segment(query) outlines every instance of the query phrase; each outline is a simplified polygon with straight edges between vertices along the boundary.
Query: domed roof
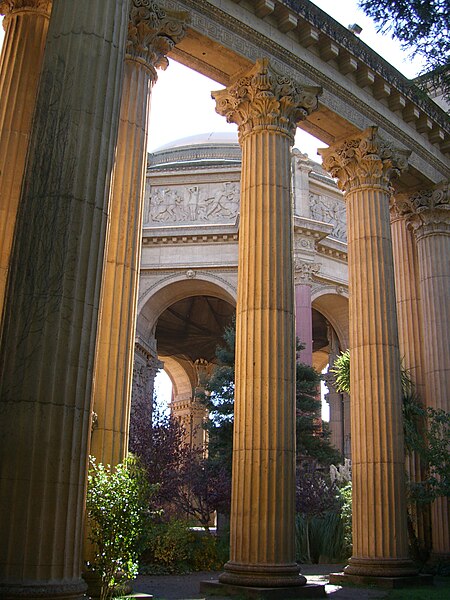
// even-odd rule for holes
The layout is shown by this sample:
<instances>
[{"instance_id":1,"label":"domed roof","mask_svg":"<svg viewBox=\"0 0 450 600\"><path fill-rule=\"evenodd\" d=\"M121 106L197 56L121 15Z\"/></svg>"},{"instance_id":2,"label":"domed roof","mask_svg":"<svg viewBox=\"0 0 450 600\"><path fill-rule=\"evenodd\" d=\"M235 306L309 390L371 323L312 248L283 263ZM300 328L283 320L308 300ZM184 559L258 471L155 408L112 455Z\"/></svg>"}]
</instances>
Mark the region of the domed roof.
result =
<instances>
[{"instance_id":1,"label":"domed roof","mask_svg":"<svg viewBox=\"0 0 450 600\"><path fill-rule=\"evenodd\" d=\"M236 132L205 132L194 135L174 140L163 145L154 150L153 154L170 149L189 146L219 144L217 145L228 144L238 144L238 137Z\"/></svg>"},{"instance_id":2,"label":"domed roof","mask_svg":"<svg viewBox=\"0 0 450 600\"><path fill-rule=\"evenodd\" d=\"M183 138L167 143L148 155L148 170L155 170L171 168L196 168L209 165L235 165L241 163L241 152L236 132L213 132L211 133L203 133Z\"/></svg>"}]
</instances>

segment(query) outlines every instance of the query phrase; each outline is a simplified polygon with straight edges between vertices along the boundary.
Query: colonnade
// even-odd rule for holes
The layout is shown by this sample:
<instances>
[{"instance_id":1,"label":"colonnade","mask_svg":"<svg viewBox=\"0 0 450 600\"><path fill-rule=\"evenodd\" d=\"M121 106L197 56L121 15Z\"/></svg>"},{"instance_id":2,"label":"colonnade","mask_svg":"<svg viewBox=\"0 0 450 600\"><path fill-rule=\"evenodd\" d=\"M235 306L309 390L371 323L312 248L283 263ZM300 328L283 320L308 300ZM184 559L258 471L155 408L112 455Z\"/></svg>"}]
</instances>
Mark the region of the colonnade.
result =
<instances>
[{"instance_id":1,"label":"colonnade","mask_svg":"<svg viewBox=\"0 0 450 600\"><path fill-rule=\"evenodd\" d=\"M0 67L0 149L17 158L0 171L0 214L2 219L1 268L6 285L0 290L3 307L0 340L0 454L1 458L0 507L6 518L0 521L0 595L4 598L82 598L85 588L81 575L87 458L92 451L113 464L126 453L143 182L150 92L168 50L184 36L187 14L172 14L142 0L52 0L42 0L2 0L0 5L7 27ZM215 96L217 111L238 125L242 154L241 207L238 279L235 443L231 527L231 557L220 580L225 584L291 588L305 583L294 560L295 407L294 396L295 337L290 152L296 125L317 107L319 90L279 76L265 58ZM374 126L322 150L325 165L344 191L348 209L353 464L354 468L354 552L347 570L348 575L409 576L418 572L408 558L403 477L404 456L401 417L400 358L389 208L392 178L407 166L407 157L387 144ZM409 196L410 212L406 220L413 231L421 301L414 300L427 353L421 356L425 397L430 405L449 410L447 394L449 325L446 315L449 285L449 184ZM449 553L448 507L442 500L433 509L433 549L437 556ZM410 345L407 318L399 320L405 346ZM99 426L90 441L92 411L97 413ZM41 70L40 82L29 77Z\"/></svg>"}]
</instances>

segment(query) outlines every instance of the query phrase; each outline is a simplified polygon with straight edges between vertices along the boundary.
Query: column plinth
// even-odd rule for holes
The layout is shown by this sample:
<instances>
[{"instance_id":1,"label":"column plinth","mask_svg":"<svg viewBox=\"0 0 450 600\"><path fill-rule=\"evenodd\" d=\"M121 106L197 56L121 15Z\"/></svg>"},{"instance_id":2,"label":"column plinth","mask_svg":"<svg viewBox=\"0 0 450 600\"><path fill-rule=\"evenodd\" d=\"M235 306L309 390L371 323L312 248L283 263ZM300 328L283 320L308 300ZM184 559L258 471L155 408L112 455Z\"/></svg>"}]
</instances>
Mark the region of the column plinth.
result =
<instances>
[{"instance_id":1,"label":"column plinth","mask_svg":"<svg viewBox=\"0 0 450 600\"><path fill-rule=\"evenodd\" d=\"M122 0L80 0L76 2L55 2L50 21L18 212L6 291L0 348L0 453L2 460L0 503L7 518L0 518L0 596L12 598L83 598L85 585L81 578L82 543L91 411L92 372L106 229L106 217L117 134L129 2Z\"/></svg>"},{"instance_id":2,"label":"column plinth","mask_svg":"<svg viewBox=\"0 0 450 600\"><path fill-rule=\"evenodd\" d=\"M2 313L8 269L19 198L39 78L41 69L51 7L51 0L0 0L0 14L4 15L5 36L0 59L0 155L0 317Z\"/></svg>"},{"instance_id":3,"label":"column plinth","mask_svg":"<svg viewBox=\"0 0 450 600\"><path fill-rule=\"evenodd\" d=\"M423 332L425 395L427 406L449 412L450 408L448 385L450 374L450 361L448 349L450 345L450 321L448 317L448 300L450 293L450 194L448 181L431 190L417 193L410 197L410 205L411 213L408 219L409 226L414 232L417 245L421 304L423 319ZM450 560L450 523L448 499L440 496L431 506L432 534L432 554L436 560Z\"/></svg>"},{"instance_id":4,"label":"column plinth","mask_svg":"<svg viewBox=\"0 0 450 600\"><path fill-rule=\"evenodd\" d=\"M236 323L236 375L230 551L230 559L219 578L222 584L263 587L279 587L302 586L305 582L295 561L294 526L295 496L295 334L293 264L293 217L291 199L290 152L297 122L316 108L319 88L303 88L273 72L266 60L259 60L252 69L224 90L213 93L217 112L238 124L242 155L241 195Z\"/></svg>"},{"instance_id":5,"label":"column plinth","mask_svg":"<svg viewBox=\"0 0 450 600\"><path fill-rule=\"evenodd\" d=\"M391 148L378 135L376 127L371 128L321 151L324 167L336 178L345 195L347 204L351 372L351 423L353 490L353 555L345 571L347 575L386 577L405 577L417 574L417 569L408 556L408 545L404 472L405 461L403 440L402 401L394 277L389 213L390 179L406 166L406 158Z\"/></svg>"}]
</instances>

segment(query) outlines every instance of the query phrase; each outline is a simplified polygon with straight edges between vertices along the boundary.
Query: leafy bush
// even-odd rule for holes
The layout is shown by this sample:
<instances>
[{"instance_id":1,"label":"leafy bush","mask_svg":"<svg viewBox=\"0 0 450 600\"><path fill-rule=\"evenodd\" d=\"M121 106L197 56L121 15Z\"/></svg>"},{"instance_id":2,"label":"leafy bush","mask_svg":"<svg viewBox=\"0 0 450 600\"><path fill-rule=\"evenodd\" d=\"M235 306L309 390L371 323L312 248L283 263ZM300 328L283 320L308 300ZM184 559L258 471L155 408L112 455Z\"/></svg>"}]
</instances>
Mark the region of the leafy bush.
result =
<instances>
[{"instance_id":1,"label":"leafy bush","mask_svg":"<svg viewBox=\"0 0 450 600\"><path fill-rule=\"evenodd\" d=\"M142 558L145 564L140 570L141 574L165 574L184 573L193 571L214 570L221 568L228 558L229 550L223 539L209 534L204 531L191 530L189 522L178 519L173 519L168 522L160 522L152 530L152 534L147 541L147 546Z\"/></svg>"},{"instance_id":2,"label":"leafy bush","mask_svg":"<svg viewBox=\"0 0 450 600\"><path fill-rule=\"evenodd\" d=\"M148 509L152 488L148 485L144 470L140 466L136 459L130 458L113 469L102 464L97 465L94 457L90 457L90 470L88 475L87 506L87 513L90 530L90 539L95 549L95 557L93 562L87 565L90 570L97 574L101 581L100 599L105 600L120 592L120 587L138 574L138 557L145 540L146 528L151 517Z\"/></svg>"}]
</instances>

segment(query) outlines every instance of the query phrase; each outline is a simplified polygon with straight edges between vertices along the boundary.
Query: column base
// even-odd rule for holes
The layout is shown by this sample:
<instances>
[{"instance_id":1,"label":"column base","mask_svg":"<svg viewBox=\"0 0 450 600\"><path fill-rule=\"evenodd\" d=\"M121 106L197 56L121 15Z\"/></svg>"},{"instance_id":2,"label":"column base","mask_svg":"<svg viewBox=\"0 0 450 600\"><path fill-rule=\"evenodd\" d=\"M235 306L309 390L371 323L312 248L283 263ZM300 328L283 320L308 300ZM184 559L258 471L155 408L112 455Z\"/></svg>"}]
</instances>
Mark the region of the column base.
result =
<instances>
[{"instance_id":1,"label":"column base","mask_svg":"<svg viewBox=\"0 0 450 600\"><path fill-rule=\"evenodd\" d=\"M0 582L0 597L3 600L85 600L85 593L87 589L86 583L81 579L71 583L63 582L49 583L39 582L24 584L23 583L11 584Z\"/></svg>"},{"instance_id":2,"label":"column base","mask_svg":"<svg viewBox=\"0 0 450 600\"><path fill-rule=\"evenodd\" d=\"M357 575L347 574L345 571L340 573L330 573L329 578L329 583L335 585L344 586L349 585L372 586L387 589L395 589L416 586L426 586L433 585L433 575L419 575L395 577Z\"/></svg>"},{"instance_id":3,"label":"column base","mask_svg":"<svg viewBox=\"0 0 450 600\"><path fill-rule=\"evenodd\" d=\"M302 598L326 598L325 585L307 584L296 586L267 588L228 584L222 583L218 580L200 582L200 592L207 596L235 596L247 600L278 600Z\"/></svg>"},{"instance_id":4,"label":"column base","mask_svg":"<svg viewBox=\"0 0 450 600\"><path fill-rule=\"evenodd\" d=\"M373 559L353 557L349 559L349 564L343 569L346 575L370 577L390 577L394 578L399 577L413 577L419 575L419 570L411 559L389 559L377 558Z\"/></svg>"},{"instance_id":5,"label":"column base","mask_svg":"<svg viewBox=\"0 0 450 600\"><path fill-rule=\"evenodd\" d=\"M224 565L224 572L219 575L219 580L220 584L264 588L279 588L298 587L306 584L306 578L299 571L299 567L297 563L282 564L256 564L256 565L240 563L229 561Z\"/></svg>"}]
</instances>

